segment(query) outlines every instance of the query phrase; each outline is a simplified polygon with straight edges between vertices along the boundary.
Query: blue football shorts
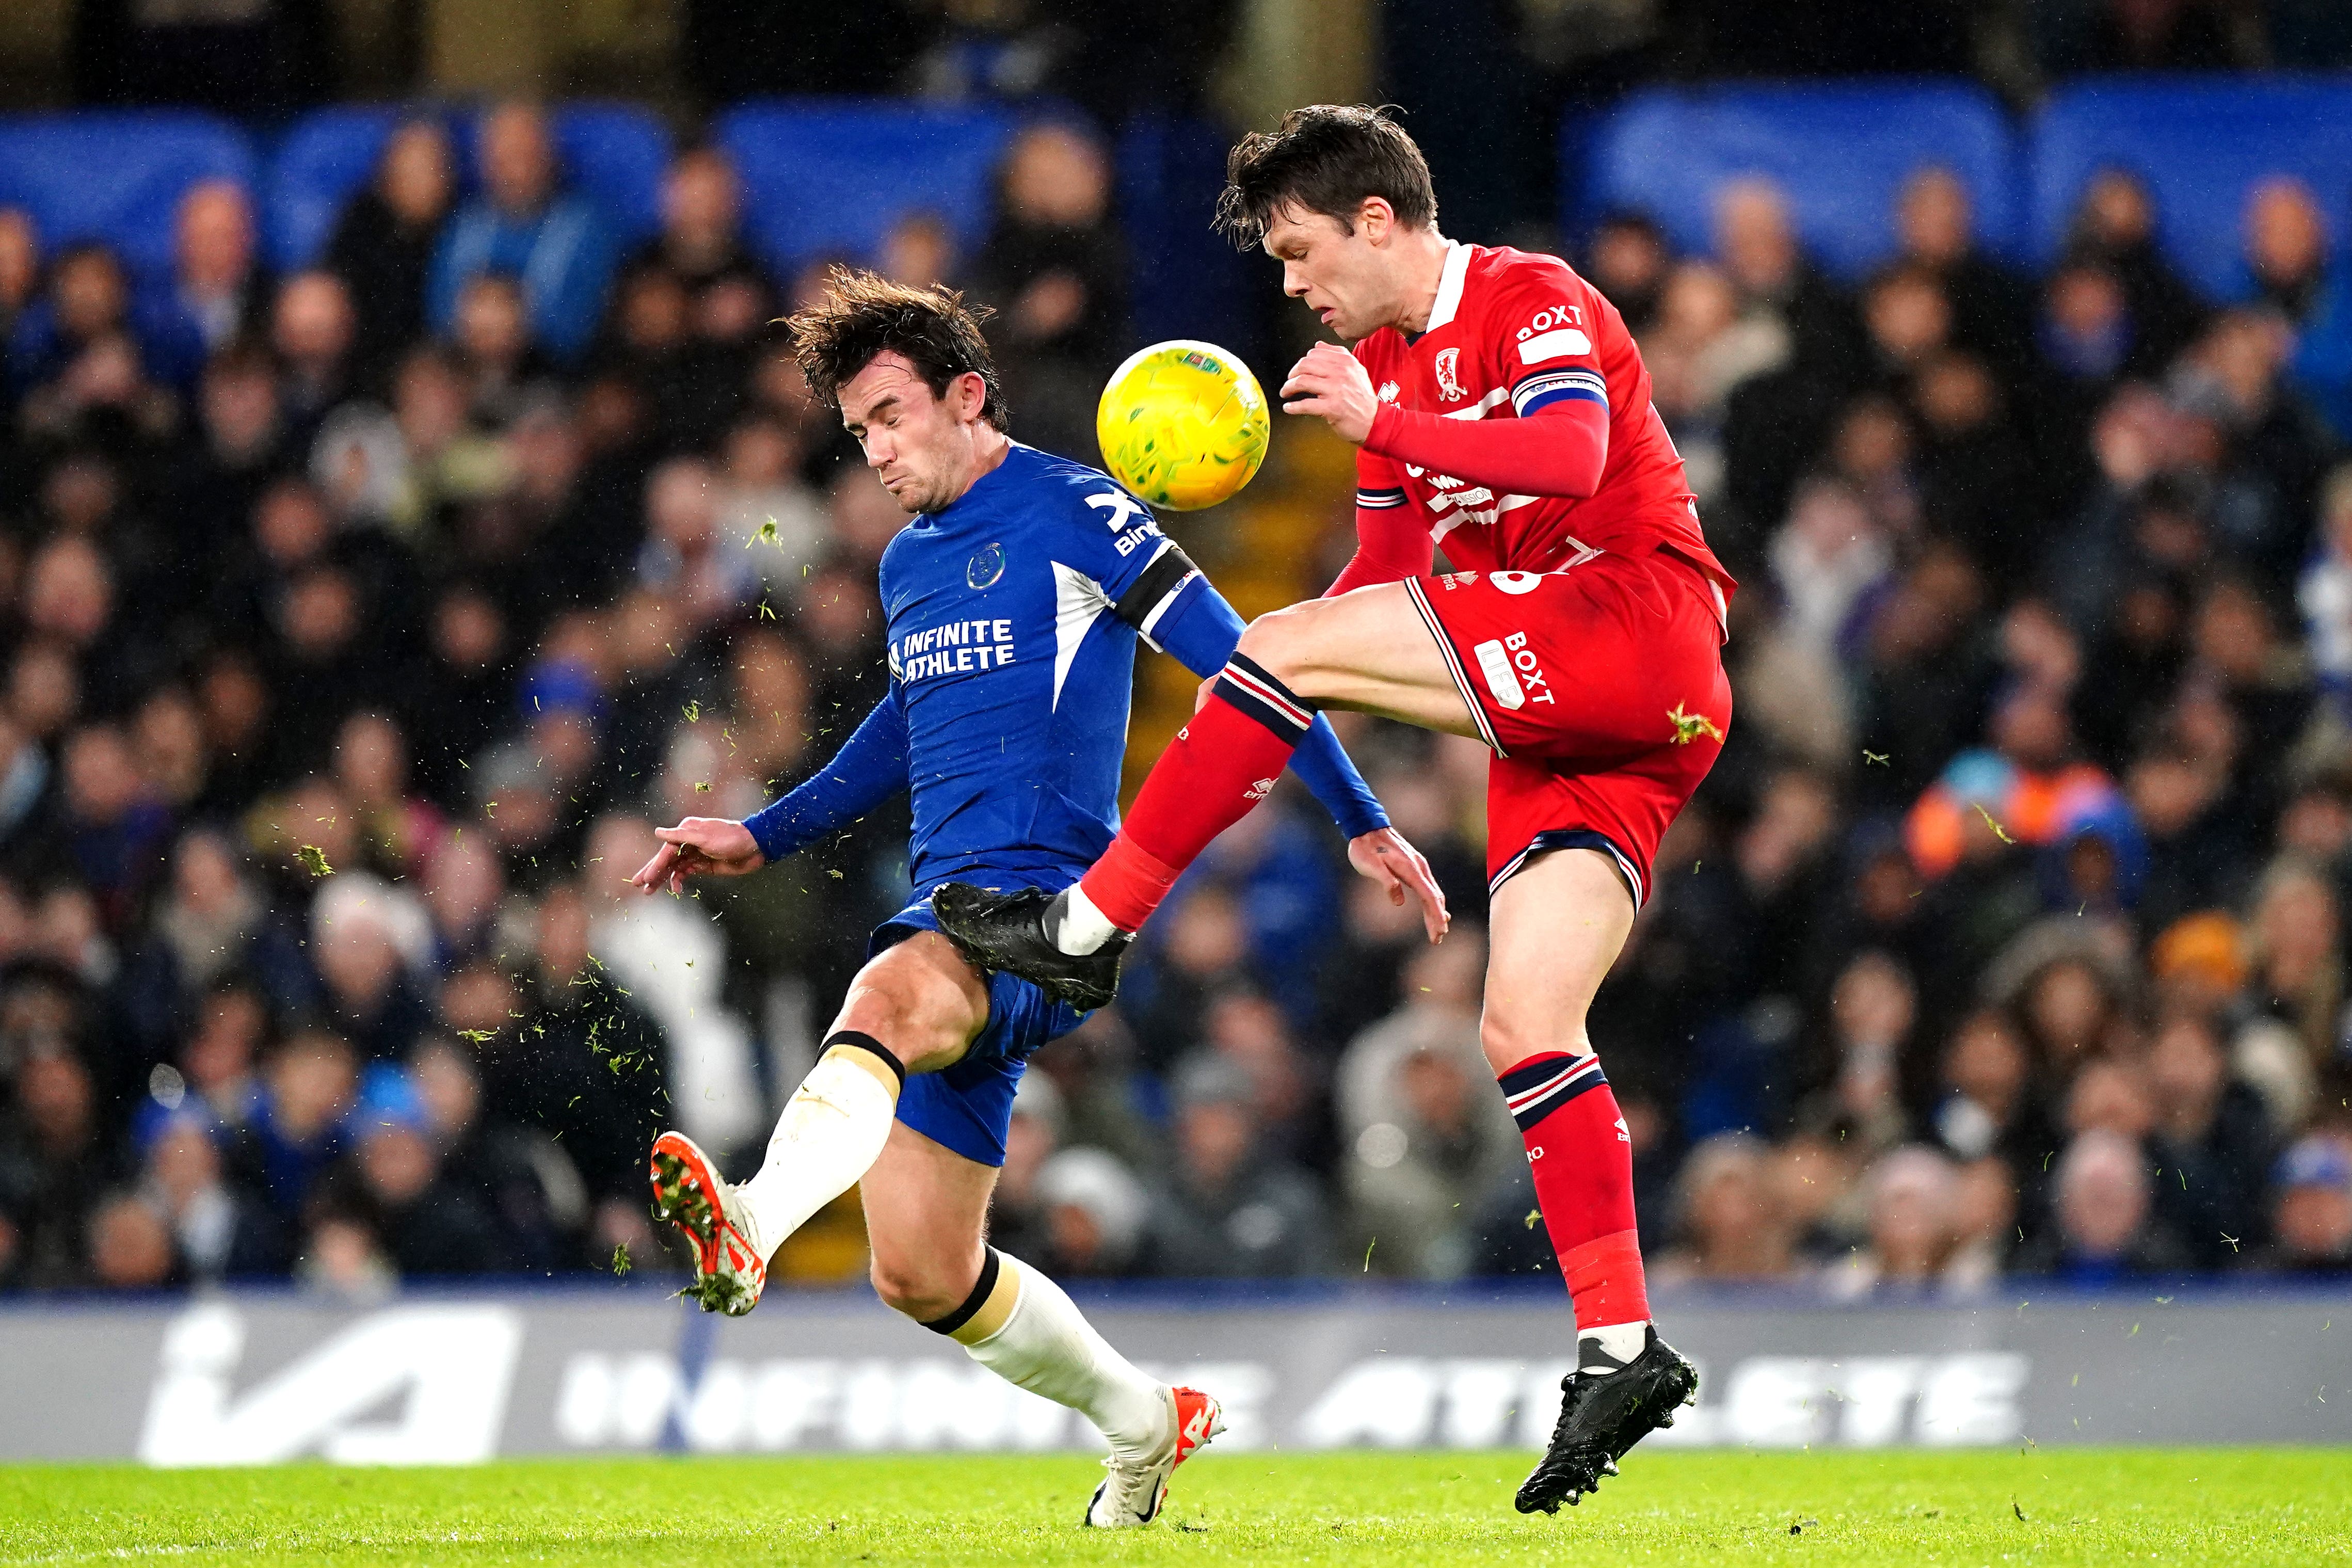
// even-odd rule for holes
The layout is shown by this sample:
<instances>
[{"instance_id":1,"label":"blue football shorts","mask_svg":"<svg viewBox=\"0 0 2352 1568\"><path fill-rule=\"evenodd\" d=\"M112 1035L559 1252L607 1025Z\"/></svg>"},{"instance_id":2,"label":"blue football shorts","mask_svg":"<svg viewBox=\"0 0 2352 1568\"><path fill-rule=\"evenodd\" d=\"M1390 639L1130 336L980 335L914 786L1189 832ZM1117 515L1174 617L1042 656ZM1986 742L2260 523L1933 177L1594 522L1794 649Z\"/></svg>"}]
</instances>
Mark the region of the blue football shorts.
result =
<instances>
[{"instance_id":1,"label":"blue football shorts","mask_svg":"<svg viewBox=\"0 0 2352 1568\"><path fill-rule=\"evenodd\" d=\"M908 1074L898 1101L897 1119L910 1128L977 1163L1003 1166L1013 1101L1028 1057L1047 1043L1076 1029L1088 1015L1052 997L1035 984L1008 973L989 974L990 1011L986 1024L963 1058L941 1072ZM928 895L877 928L869 940L869 958L923 931L938 930Z\"/></svg>"}]
</instances>

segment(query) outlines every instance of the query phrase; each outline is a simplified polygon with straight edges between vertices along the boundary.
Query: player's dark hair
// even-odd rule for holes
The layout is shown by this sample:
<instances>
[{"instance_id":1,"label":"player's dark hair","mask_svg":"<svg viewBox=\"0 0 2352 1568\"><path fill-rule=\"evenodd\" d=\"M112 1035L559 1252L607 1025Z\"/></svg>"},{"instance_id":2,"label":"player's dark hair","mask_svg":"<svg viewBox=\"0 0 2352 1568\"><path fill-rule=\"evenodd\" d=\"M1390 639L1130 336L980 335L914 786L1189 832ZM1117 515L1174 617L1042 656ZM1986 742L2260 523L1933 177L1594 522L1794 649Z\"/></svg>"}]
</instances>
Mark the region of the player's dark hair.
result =
<instances>
[{"instance_id":1,"label":"player's dark hair","mask_svg":"<svg viewBox=\"0 0 2352 1568\"><path fill-rule=\"evenodd\" d=\"M1349 234L1361 202L1374 195L1388 201L1399 222L1411 228L1433 226L1437 208L1431 174L1419 147L1385 108L1322 104L1290 110L1274 132L1249 132L1229 153L1226 186L1219 200L1213 226L1244 250L1259 246L1277 211L1290 205L1331 217Z\"/></svg>"},{"instance_id":2,"label":"player's dark hair","mask_svg":"<svg viewBox=\"0 0 2352 1568\"><path fill-rule=\"evenodd\" d=\"M885 352L898 353L914 366L935 396L943 397L950 384L964 373L981 375L986 391L981 416L1001 431L1006 427L1007 414L996 369L980 324L991 312L986 307L967 306L961 292L940 285L919 288L896 282L872 271L836 266L828 271L825 288L817 301L786 319L795 356L815 395L837 410L840 388Z\"/></svg>"}]
</instances>

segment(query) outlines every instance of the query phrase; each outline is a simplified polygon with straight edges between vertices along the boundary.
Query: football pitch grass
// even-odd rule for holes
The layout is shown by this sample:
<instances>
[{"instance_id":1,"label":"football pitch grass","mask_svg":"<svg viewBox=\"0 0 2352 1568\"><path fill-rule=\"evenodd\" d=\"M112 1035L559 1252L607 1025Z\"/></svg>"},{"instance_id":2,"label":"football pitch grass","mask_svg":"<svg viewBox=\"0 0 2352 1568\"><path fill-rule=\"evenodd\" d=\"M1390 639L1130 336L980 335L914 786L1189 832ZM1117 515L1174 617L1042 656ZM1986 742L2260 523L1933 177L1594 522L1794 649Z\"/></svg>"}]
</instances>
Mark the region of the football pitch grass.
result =
<instances>
[{"instance_id":1,"label":"football pitch grass","mask_svg":"<svg viewBox=\"0 0 2352 1568\"><path fill-rule=\"evenodd\" d=\"M163 1559L182 1563L759 1564L1187 1563L1706 1564L1850 1563L2278 1564L2352 1562L2352 1451L2316 1449L2026 1450L1961 1452L1673 1453L1633 1457L1597 1497L1554 1518L1517 1516L1509 1500L1529 1457L1516 1453L1213 1454L1185 1467L1161 1522L1144 1531L1084 1532L1074 1524L1098 1472L1084 1456L555 1459L452 1469L362 1470L327 1468L157 1472L124 1466L0 1467L0 1564Z\"/></svg>"}]
</instances>

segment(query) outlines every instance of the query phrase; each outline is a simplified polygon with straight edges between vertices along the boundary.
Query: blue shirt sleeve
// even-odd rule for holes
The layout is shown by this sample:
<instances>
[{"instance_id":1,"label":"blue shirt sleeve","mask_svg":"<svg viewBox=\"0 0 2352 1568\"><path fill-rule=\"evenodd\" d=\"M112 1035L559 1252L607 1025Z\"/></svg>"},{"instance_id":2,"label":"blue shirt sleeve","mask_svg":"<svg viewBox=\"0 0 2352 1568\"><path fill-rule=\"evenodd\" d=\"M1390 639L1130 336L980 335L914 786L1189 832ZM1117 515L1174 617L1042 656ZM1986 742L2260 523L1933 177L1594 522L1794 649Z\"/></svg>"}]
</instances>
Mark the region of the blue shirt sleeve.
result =
<instances>
[{"instance_id":1,"label":"blue shirt sleeve","mask_svg":"<svg viewBox=\"0 0 2352 1568\"><path fill-rule=\"evenodd\" d=\"M1222 668L1236 647L1244 624L1180 549L1161 533L1150 511L1107 477L1093 475L1076 486L1074 535L1057 557L1097 584L1112 612L1155 647L1169 652L1197 674L1206 676ZM1388 816L1345 752L1328 721L1320 717L1294 753L1292 767L1349 838L1390 826Z\"/></svg>"},{"instance_id":2,"label":"blue shirt sleeve","mask_svg":"<svg viewBox=\"0 0 2352 1568\"><path fill-rule=\"evenodd\" d=\"M903 707L896 687L878 702L834 757L813 776L745 821L766 860L772 863L796 852L862 816L908 787L908 739Z\"/></svg>"},{"instance_id":3,"label":"blue shirt sleeve","mask_svg":"<svg viewBox=\"0 0 2352 1568\"><path fill-rule=\"evenodd\" d=\"M1154 637L1158 644L1195 673L1206 677L1222 668L1234 653L1244 626L1239 616L1205 578L1195 572L1175 594L1158 619ZM1391 826L1387 814L1346 752L1327 719L1318 713L1309 732L1293 753L1291 767L1329 813L1343 835L1350 838Z\"/></svg>"}]
</instances>

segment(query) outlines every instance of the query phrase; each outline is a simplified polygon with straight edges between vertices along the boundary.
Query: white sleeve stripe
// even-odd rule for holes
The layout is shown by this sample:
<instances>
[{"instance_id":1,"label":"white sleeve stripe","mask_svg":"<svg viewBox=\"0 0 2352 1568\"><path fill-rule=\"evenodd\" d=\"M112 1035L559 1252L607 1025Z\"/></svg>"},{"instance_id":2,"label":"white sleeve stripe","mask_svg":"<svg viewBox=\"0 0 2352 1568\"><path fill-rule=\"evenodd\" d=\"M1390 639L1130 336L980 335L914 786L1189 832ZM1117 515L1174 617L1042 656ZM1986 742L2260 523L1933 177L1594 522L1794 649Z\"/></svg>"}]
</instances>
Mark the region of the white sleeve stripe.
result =
<instances>
[{"instance_id":1,"label":"white sleeve stripe","mask_svg":"<svg viewBox=\"0 0 2352 1568\"><path fill-rule=\"evenodd\" d=\"M1356 505L1366 510L1381 510L1402 506L1406 499L1404 490L1401 488L1378 490L1359 489L1356 493Z\"/></svg>"},{"instance_id":2,"label":"white sleeve stripe","mask_svg":"<svg viewBox=\"0 0 2352 1568\"><path fill-rule=\"evenodd\" d=\"M1201 576L1200 571L1195 569L1187 573L1160 599L1144 617L1138 628L1139 634L1157 651L1160 651L1160 646L1153 637L1152 634L1158 623L1178 597L1191 583Z\"/></svg>"},{"instance_id":3,"label":"white sleeve stripe","mask_svg":"<svg viewBox=\"0 0 2352 1568\"><path fill-rule=\"evenodd\" d=\"M1538 399L1549 399L1563 394L1587 395L1607 405L1606 381L1597 373L1582 369L1570 369L1546 373L1527 378L1512 388L1514 410L1524 416L1531 403Z\"/></svg>"}]
</instances>

